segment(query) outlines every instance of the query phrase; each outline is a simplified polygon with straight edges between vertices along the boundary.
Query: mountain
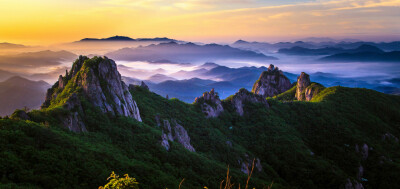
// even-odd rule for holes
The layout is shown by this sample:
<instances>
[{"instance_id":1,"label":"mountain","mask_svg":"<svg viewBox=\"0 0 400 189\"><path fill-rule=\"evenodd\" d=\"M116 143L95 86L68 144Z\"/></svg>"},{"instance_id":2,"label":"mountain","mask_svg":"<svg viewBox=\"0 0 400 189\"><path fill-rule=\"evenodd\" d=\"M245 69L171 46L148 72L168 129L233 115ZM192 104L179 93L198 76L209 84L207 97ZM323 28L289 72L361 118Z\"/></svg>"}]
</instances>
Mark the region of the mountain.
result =
<instances>
[{"instance_id":1,"label":"mountain","mask_svg":"<svg viewBox=\"0 0 400 189\"><path fill-rule=\"evenodd\" d=\"M0 43L0 49L13 49L26 48L27 46L19 44L7 43Z\"/></svg>"},{"instance_id":2,"label":"mountain","mask_svg":"<svg viewBox=\"0 0 400 189\"><path fill-rule=\"evenodd\" d=\"M333 62L400 62L400 51L394 51L390 52L381 52L383 53L375 52L368 52L348 53L341 53L328 56L321 58L320 60L324 61Z\"/></svg>"},{"instance_id":3,"label":"mountain","mask_svg":"<svg viewBox=\"0 0 400 189\"><path fill-rule=\"evenodd\" d=\"M278 53L288 54L289 55L308 55L306 56L315 55L329 55L341 53L357 53L366 52L381 53L385 52L380 49L374 46L365 44L353 49L345 49L341 48L329 47L314 49L305 48L296 46L288 49L280 49L279 48Z\"/></svg>"},{"instance_id":4,"label":"mountain","mask_svg":"<svg viewBox=\"0 0 400 189\"><path fill-rule=\"evenodd\" d=\"M302 55L306 56L315 55L329 55L342 52L345 50L341 48L325 47L326 48L312 49L306 48L295 46L296 47L279 49L278 52L279 53L291 55Z\"/></svg>"},{"instance_id":5,"label":"mountain","mask_svg":"<svg viewBox=\"0 0 400 189\"><path fill-rule=\"evenodd\" d=\"M281 42L277 43L255 42L250 42L239 40L234 43L230 45L233 47L251 50L255 51L266 52L274 52L280 49L289 49L295 47L299 47L309 49L332 48L337 49L335 48L342 49L354 49L358 47L363 45L367 45L374 46L385 51L400 51L400 41L386 42L382 42L378 43L374 42L354 41L350 40L337 42L338 41L309 41L305 40L294 42Z\"/></svg>"},{"instance_id":6,"label":"mountain","mask_svg":"<svg viewBox=\"0 0 400 189\"><path fill-rule=\"evenodd\" d=\"M146 41L146 42L150 41L167 42L175 41L177 40L167 38L165 37L159 38L161 37L151 38L139 38L135 39L128 37L124 36L120 36L116 35L117 36L114 36L106 38L86 38L82 39L79 41L77 42L125 42L130 42L134 41L137 42Z\"/></svg>"},{"instance_id":7,"label":"mountain","mask_svg":"<svg viewBox=\"0 0 400 189\"><path fill-rule=\"evenodd\" d=\"M0 83L0 116L11 115L15 109L21 109L25 107L29 109L35 109L39 108L42 103L43 103L45 99L45 95L47 88L51 86L43 81L32 81L18 76L14 76Z\"/></svg>"},{"instance_id":8,"label":"mountain","mask_svg":"<svg viewBox=\"0 0 400 189\"><path fill-rule=\"evenodd\" d=\"M3 70L0 70L0 81L3 81L13 76L16 76L17 74Z\"/></svg>"},{"instance_id":9,"label":"mountain","mask_svg":"<svg viewBox=\"0 0 400 189\"><path fill-rule=\"evenodd\" d=\"M136 48L125 48L105 54L109 57L117 60L130 61L146 61L151 62L161 60L167 60L175 62L187 62L202 61L227 60L246 60L261 61L276 60L276 58L264 55L264 54L233 48L229 46L225 45L211 44L203 45L199 45L192 43L179 44L175 42L166 43L154 44L147 46L140 46Z\"/></svg>"},{"instance_id":10,"label":"mountain","mask_svg":"<svg viewBox=\"0 0 400 189\"><path fill-rule=\"evenodd\" d=\"M41 110L26 111L17 109L10 117L0 118L0 165L2 172L1 188L96 188L105 184L111 173L135 177L141 188L177 188L181 185L188 188L218 188L227 176L233 183L244 186L248 182L250 188L260 188L271 185L277 188L400 188L400 183L398 179L400 152L399 140L400 132L398 125L400 121L400 97L366 89L341 87L315 88L305 73L299 78L298 83L285 92L269 98L241 89L227 98L220 100L218 90L208 90L191 105L176 99L167 99L148 90L145 86L124 85L113 60L103 57L86 58L81 56L74 63L71 70L48 90L48 97ZM295 100L296 93L307 93L307 89L311 90L312 98ZM272 83L268 80L261 80L260 87Z\"/></svg>"},{"instance_id":11,"label":"mountain","mask_svg":"<svg viewBox=\"0 0 400 189\"><path fill-rule=\"evenodd\" d=\"M85 38L80 40L80 42L84 42L91 41L89 42L96 41L136 41L136 40L129 37L123 36L112 36L114 37L104 38Z\"/></svg>"},{"instance_id":12,"label":"mountain","mask_svg":"<svg viewBox=\"0 0 400 189\"><path fill-rule=\"evenodd\" d=\"M170 80L176 80L175 78L171 77L161 74L157 74L153 75L146 80L153 82L154 83L158 83Z\"/></svg>"},{"instance_id":13,"label":"mountain","mask_svg":"<svg viewBox=\"0 0 400 189\"><path fill-rule=\"evenodd\" d=\"M64 61L71 61L78 56L68 51L56 51L44 50L46 51L27 52L21 53L14 55L4 55L0 56L0 68L5 70L10 69L16 69L24 71L24 69L41 68L46 68L55 66L59 66Z\"/></svg>"}]
</instances>

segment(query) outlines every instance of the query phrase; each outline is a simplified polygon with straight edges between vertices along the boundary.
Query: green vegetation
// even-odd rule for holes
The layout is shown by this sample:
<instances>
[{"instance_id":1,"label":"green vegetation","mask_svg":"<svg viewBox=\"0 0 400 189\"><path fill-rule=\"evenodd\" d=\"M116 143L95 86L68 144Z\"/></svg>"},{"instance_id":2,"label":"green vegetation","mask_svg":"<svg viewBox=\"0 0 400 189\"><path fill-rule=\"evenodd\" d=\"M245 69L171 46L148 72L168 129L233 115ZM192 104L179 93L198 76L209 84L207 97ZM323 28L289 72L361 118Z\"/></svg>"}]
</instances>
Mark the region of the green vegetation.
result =
<instances>
[{"instance_id":1,"label":"green vegetation","mask_svg":"<svg viewBox=\"0 0 400 189\"><path fill-rule=\"evenodd\" d=\"M128 174L125 174L123 178L121 178L113 172L112 172L110 176L107 180L111 180L103 187L99 187L99 189L139 189L139 184L136 180L135 178L131 178Z\"/></svg>"},{"instance_id":2,"label":"green vegetation","mask_svg":"<svg viewBox=\"0 0 400 189\"><path fill-rule=\"evenodd\" d=\"M263 188L273 183L272 188L336 188L343 187L347 178L356 179L359 165L363 166L365 170L362 183L366 188L400 188L400 182L397 178L400 172L400 146L395 138L382 139L383 135L389 133L394 136L400 136L400 97L384 94L371 90L340 87L321 88L321 92L313 98L312 102L293 101L295 88L268 100L271 107L267 110L263 104L245 103L243 116L238 116L229 99L223 100L224 112L217 118L206 119L198 106L182 102L176 99L167 99L137 86L131 93L139 108L143 123L127 117L117 117L102 113L79 95L85 113L84 122L90 132L74 133L63 127L59 118L70 112L61 106L64 99L79 89L70 81L65 88L48 109L28 111L29 120L20 119L24 112L18 111L10 117L0 118L0 188L97 188L102 185L106 188L123 188L127 185L143 188L178 188L181 181L185 178L182 188L219 188L229 164L230 183L245 186L248 176L240 170L243 162L249 163L254 159L260 159L260 166L254 168L248 188ZM155 116L163 120L175 120L186 129L196 152L190 152L177 142L171 142L169 152L161 146L162 126L157 125ZM355 150L356 146L360 147L367 143L369 149L368 158L363 159L361 153ZM114 173L106 186L104 181L112 171L127 173L132 176L117 177ZM95 66L96 61L85 61L85 65Z\"/></svg>"}]
</instances>

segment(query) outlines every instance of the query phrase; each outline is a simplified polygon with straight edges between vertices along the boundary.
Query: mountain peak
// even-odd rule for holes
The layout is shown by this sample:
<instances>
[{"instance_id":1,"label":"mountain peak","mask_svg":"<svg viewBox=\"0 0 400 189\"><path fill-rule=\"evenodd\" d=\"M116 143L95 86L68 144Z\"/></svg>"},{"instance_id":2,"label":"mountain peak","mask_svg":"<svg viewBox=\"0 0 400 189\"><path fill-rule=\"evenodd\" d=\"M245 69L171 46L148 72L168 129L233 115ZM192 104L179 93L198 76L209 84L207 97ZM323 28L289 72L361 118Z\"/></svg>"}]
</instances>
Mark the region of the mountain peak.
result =
<instances>
[{"instance_id":1,"label":"mountain peak","mask_svg":"<svg viewBox=\"0 0 400 189\"><path fill-rule=\"evenodd\" d=\"M114 116L122 115L123 116L132 117L139 121L141 121L139 110L128 89L125 83L121 81L121 76L117 70L117 67L114 61L105 57L94 57L90 59L85 56L80 56L74 63L69 73L67 72L65 76L60 76L59 80L47 92L46 99L42 106L44 108L62 106L66 109L72 111L71 114L64 118L64 125L70 129L70 130L78 132L86 130L83 120L78 112L84 112L87 107L81 103L81 99L84 99L89 102L92 106L97 107L104 113L107 113Z\"/></svg>"},{"instance_id":2,"label":"mountain peak","mask_svg":"<svg viewBox=\"0 0 400 189\"><path fill-rule=\"evenodd\" d=\"M284 92L291 88L291 84L290 81L283 73L279 68L271 64L268 68L268 70L263 72L253 86L252 91L253 93L266 97L272 97L279 94Z\"/></svg>"}]
</instances>

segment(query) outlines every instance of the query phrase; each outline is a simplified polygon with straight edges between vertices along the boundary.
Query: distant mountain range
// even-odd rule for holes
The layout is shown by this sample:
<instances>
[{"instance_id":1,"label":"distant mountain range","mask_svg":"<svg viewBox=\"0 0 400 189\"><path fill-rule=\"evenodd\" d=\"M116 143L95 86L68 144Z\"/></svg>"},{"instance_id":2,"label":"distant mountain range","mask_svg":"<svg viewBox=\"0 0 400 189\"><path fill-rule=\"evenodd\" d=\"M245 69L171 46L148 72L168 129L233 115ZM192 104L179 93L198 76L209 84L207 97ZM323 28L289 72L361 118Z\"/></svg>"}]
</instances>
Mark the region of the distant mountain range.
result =
<instances>
[{"instance_id":1,"label":"distant mountain range","mask_svg":"<svg viewBox=\"0 0 400 189\"><path fill-rule=\"evenodd\" d=\"M77 42L106 42L119 41L117 42L124 41L136 41L140 42L149 41L168 42L175 41L173 42L177 42L177 40L164 37L148 38L136 38L136 39L124 36L112 36L114 37L102 38L86 38L82 39L79 41Z\"/></svg>"},{"instance_id":2,"label":"distant mountain range","mask_svg":"<svg viewBox=\"0 0 400 189\"><path fill-rule=\"evenodd\" d=\"M243 40L239 40L234 43L230 45L233 47L263 52L274 52L284 48L291 48L295 47L310 48L312 49L329 47L330 48L334 48L353 49L363 45L369 45L377 47L385 51L400 51L400 41L374 43L376 42L365 42L361 41L355 42L335 42L331 41L313 42L306 42L302 41L292 42L266 43L268 42L248 42Z\"/></svg>"},{"instance_id":3,"label":"distant mountain range","mask_svg":"<svg viewBox=\"0 0 400 189\"><path fill-rule=\"evenodd\" d=\"M307 56L314 55L329 55L341 53L351 53L370 52L377 53L381 53L385 52L376 47L371 45L364 44L354 49L346 49L339 47L327 47L314 49L301 47L297 46L291 48L287 48L279 49L278 52L279 53L291 55Z\"/></svg>"},{"instance_id":4,"label":"distant mountain range","mask_svg":"<svg viewBox=\"0 0 400 189\"><path fill-rule=\"evenodd\" d=\"M8 43L0 43L0 49L10 49L21 48L25 48L28 46L18 44Z\"/></svg>"},{"instance_id":5,"label":"distant mountain range","mask_svg":"<svg viewBox=\"0 0 400 189\"><path fill-rule=\"evenodd\" d=\"M390 52L366 52L346 53L342 53L336 54L321 58L320 60L324 61L343 62L393 62L400 63L400 51L394 51Z\"/></svg>"},{"instance_id":6,"label":"distant mountain range","mask_svg":"<svg viewBox=\"0 0 400 189\"><path fill-rule=\"evenodd\" d=\"M43 103L45 99L45 95L47 90L50 86L49 84L43 81L32 81L19 76L15 76L10 78L3 82L0 82L0 116L10 115L16 109L20 109L26 107L30 109L34 109L39 108L42 103Z\"/></svg>"},{"instance_id":7,"label":"distant mountain range","mask_svg":"<svg viewBox=\"0 0 400 189\"><path fill-rule=\"evenodd\" d=\"M117 60L132 61L150 61L148 62L163 60L167 60L175 62L212 61L219 60L249 60L258 61L277 60L277 58L258 53L251 51L234 48L227 45L210 44L204 45L199 45L192 43L179 44L175 42L171 42L167 43L154 44L147 46L142 46L135 48L125 48L115 51L106 54L106 56Z\"/></svg>"}]
</instances>

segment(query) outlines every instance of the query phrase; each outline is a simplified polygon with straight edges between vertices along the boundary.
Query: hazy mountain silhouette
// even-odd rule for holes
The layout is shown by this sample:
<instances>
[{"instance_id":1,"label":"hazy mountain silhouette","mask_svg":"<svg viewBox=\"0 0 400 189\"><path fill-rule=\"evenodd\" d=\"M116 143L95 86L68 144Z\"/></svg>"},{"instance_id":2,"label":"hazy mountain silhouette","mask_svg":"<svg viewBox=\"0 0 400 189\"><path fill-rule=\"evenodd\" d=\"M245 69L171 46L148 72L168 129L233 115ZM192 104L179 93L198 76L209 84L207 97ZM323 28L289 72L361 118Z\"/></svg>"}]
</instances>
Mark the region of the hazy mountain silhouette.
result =
<instances>
[{"instance_id":1,"label":"hazy mountain silhouette","mask_svg":"<svg viewBox=\"0 0 400 189\"><path fill-rule=\"evenodd\" d=\"M339 47L329 47L313 49L301 47L297 46L290 48L279 49L278 52L279 53L291 55L310 56L311 55L329 55L341 53L349 53L370 52L381 53L385 52L376 47L371 45L364 44L354 49L346 49Z\"/></svg>"},{"instance_id":2,"label":"hazy mountain silhouette","mask_svg":"<svg viewBox=\"0 0 400 189\"><path fill-rule=\"evenodd\" d=\"M117 60L132 61L156 61L166 59L175 62L184 62L203 61L226 60L253 60L257 61L276 60L276 57L267 56L263 54L251 51L243 50L231 47L227 45L210 44L204 45L198 45L193 43L179 44L175 42L170 42L168 43L154 44L147 46L140 46L136 48L125 48L105 54L109 57Z\"/></svg>"},{"instance_id":3,"label":"hazy mountain silhouette","mask_svg":"<svg viewBox=\"0 0 400 189\"><path fill-rule=\"evenodd\" d=\"M50 86L49 84L43 81L32 81L19 76L15 76L10 78L3 82L0 82L0 116L9 115L14 112L15 109L20 109L26 107L30 109L39 108L42 103L44 102L45 98L46 91Z\"/></svg>"}]
</instances>

